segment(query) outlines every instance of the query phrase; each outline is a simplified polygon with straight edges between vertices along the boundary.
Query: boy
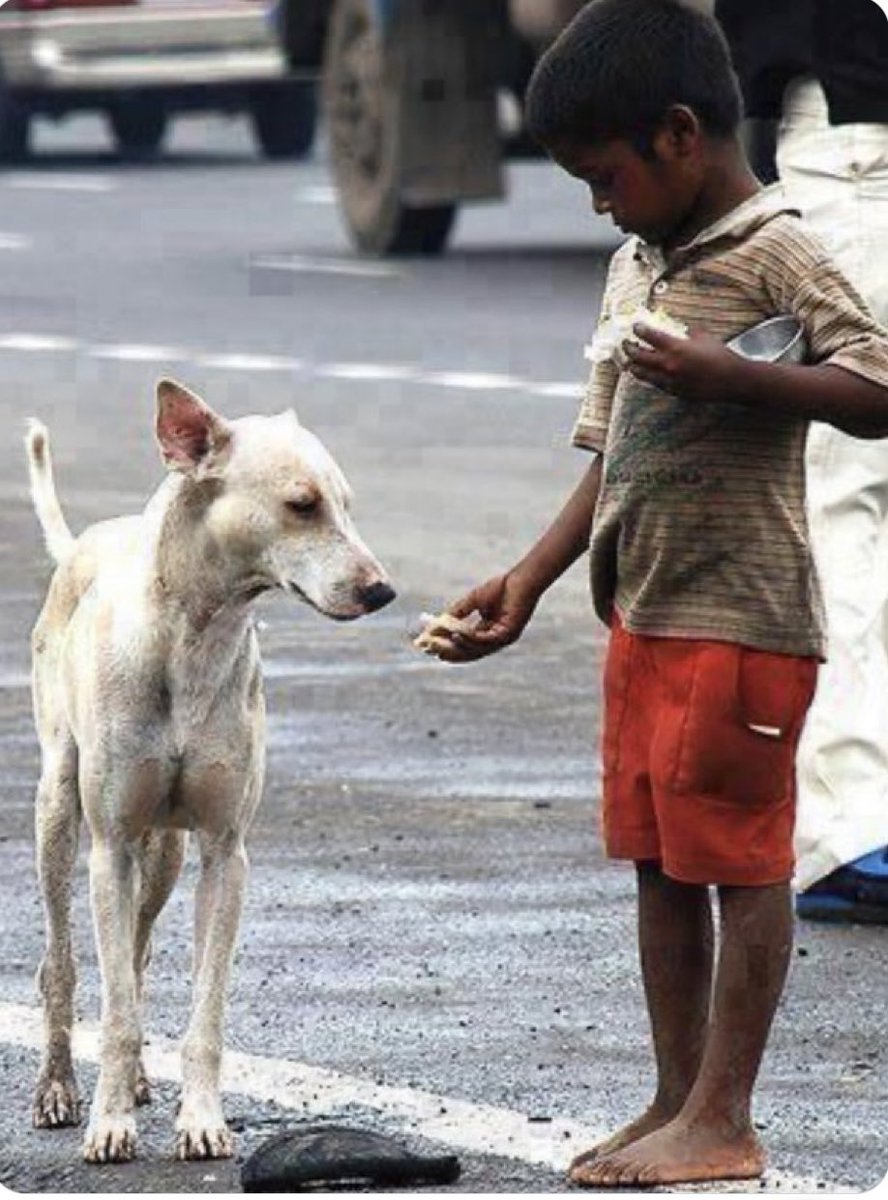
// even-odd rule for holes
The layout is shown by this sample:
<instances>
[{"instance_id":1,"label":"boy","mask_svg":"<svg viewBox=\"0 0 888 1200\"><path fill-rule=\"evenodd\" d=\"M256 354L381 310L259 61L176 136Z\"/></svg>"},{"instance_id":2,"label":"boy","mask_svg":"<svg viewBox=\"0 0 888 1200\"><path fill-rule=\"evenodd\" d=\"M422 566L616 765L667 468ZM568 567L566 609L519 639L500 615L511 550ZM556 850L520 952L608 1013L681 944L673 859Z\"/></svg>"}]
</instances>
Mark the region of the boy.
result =
<instances>
[{"instance_id":1,"label":"boy","mask_svg":"<svg viewBox=\"0 0 888 1200\"><path fill-rule=\"evenodd\" d=\"M595 208L633 236L613 255L591 377L574 434L575 444L595 453L590 468L554 522L522 560L449 607L458 618L480 613L477 626L447 635L438 653L449 662L467 662L495 652L519 638L543 592L589 547L595 609L611 630L604 680L603 823L607 854L635 862L638 883L640 956L657 1069L656 1095L642 1116L571 1163L570 1179L594 1187L756 1177L764 1171L764 1156L750 1120L751 1094L790 958L794 753L824 651L819 594L805 525L803 457L808 421L820 419L865 439L888 435L888 339L818 243L773 190L761 190L738 145L740 102L725 43L713 19L675 0L592 0L540 61L527 96L528 127L559 165L590 187ZM804 326L809 366L744 360L723 344L746 328L778 314L793 314ZM620 318L642 305L689 327L689 337L674 336L643 324L611 354ZM720 951L715 955L709 885L719 897Z\"/></svg>"}]
</instances>

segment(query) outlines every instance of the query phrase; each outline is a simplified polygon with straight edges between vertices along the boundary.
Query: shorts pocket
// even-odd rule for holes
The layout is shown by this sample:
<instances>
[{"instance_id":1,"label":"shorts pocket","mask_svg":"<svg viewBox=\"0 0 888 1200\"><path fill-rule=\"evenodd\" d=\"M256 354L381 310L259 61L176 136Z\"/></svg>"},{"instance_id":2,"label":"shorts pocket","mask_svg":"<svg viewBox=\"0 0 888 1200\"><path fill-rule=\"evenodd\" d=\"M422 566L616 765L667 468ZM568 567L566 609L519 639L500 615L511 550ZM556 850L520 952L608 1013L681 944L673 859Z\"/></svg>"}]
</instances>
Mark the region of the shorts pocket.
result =
<instances>
[{"instance_id":1,"label":"shorts pocket","mask_svg":"<svg viewBox=\"0 0 888 1200\"><path fill-rule=\"evenodd\" d=\"M679 793L704 794L747 805L764 805L784 801L794 794L795 756L799 735L816 683L817 666L815 660L775 654L729 644L706 643L699 648L688 702L675 747L673 790Z\"/></svg>"},{"instance_id":2,"label":"shorts pocket","mask_svg":"<svg viewBox=\"0 0 888 1200\"><path fill-rule=\"evenodd\" d=\"M629 688L631 673L631 660L633 652L633 640L616 623L612 629L608 645L603 675L602 766L605 778L612 778L620 768L620 749L629 700Z\"/></svg>"}]
</instances>

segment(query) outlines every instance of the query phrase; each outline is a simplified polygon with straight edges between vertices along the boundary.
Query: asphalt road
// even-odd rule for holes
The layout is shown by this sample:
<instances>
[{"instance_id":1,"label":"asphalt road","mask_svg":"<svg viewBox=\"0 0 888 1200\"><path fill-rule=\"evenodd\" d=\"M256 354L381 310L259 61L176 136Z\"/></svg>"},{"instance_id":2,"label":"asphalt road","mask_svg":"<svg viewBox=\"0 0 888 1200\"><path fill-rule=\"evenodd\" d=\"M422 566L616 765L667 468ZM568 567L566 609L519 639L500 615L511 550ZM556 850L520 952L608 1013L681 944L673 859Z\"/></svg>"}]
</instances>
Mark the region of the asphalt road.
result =
<instances>
[{"instance_id":1,"label":"asphalt road","mask_svg":"<svg viewBox=\"0 0 888 1200\"><path fill-rule=\"evenodd\" d=\"M101 126L87 119L43 133L33 165L0 177L0 743L5 791L0 828L0 1069L0 1181L17 1191L237 1191L240 1160L270 1134L308 1116L399 1133L417 1146L455 1148L464 1166L457 1192L566 1191L559 1168L591 1136L633 1116L650 1096L650 1050L635 956L632 872L603 862L596 831L598 680L603 638L590 610L583 567L578 565L546 598L522 643L487 663L455 670L416 656L405 636L415 617L511 562L553 515L585 465L567 443L612 231L589 217L582 190L541 163L513 168L509 202L464 212L446 259L379 266L355 261L341 230L325 166L260 164L241 124L180 122L167 155L154 166L120 167L109 155ZM341 628L283 599L262 604L270 731L268 789L251 837L252 874L229 1007L226 1109L238 1131L238 1160L206 1164L172 1163L174 1045L187 1017L193 861L159 924L145 1017L159 1085L156 1103L140 1116L140 1159L126 1167L88 1168L79 1160L80 1131L36 1132L29 1126L38 1018L33 982L43 931L32 861L32 798L38 760L29 707L27 638L49 573L26 492L21 433L31 413L51 426L61 498L73 527L140 507L161 477L151 432L153 383L164 372L181 378L229 416L294 407L339 459L355 490L357 523L397 583L399 601L375 617ZM886 937L881 929L799 927L793 969L762 1075L755 1114L772 1157L764 1191L871 1189L887 1170ZM81 853L76 904L83 1093L93 1086L97 979Z\"/></svg>"}]
</instances>

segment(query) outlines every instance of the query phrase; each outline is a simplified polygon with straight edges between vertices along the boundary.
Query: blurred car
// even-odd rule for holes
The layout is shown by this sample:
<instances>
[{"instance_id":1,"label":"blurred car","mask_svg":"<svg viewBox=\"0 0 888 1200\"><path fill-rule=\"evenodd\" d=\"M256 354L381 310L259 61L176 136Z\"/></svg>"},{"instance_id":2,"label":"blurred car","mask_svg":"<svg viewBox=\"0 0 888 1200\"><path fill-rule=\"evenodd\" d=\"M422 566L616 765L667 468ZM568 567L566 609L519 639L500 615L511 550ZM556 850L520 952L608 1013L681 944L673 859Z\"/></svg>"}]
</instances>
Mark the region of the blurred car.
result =
<instances>
[{"instance_id":1,"label":"blurred car","mask_svg":"<svg viewBox=\"0 0 888 1200\"><path fill-rule=\"evenodd\" d=\"M106 114L122 157L145 157L158 152L171 118L182 111L209 110L248 113L260 150L269 158L300 157L310 150L316 119L315 83L294 77L270 25L265 0L0 0L0 161L18 161L27 156L32 118L38 115L57 119L75 111L98 110Z\"/></svg>"}]
</instances>

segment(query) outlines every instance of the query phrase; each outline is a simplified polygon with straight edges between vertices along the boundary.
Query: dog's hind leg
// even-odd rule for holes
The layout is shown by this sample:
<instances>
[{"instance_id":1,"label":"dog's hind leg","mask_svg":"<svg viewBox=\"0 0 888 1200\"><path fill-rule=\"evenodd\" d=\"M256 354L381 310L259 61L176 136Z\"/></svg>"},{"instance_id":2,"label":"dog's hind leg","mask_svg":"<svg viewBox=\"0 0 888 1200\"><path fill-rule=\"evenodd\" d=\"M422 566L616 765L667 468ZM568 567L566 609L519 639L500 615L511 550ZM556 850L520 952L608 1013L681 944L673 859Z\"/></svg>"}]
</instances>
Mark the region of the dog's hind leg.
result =
<instances>
[{"instance_id":1,"label":"dog's hind leg","mask_svg":"<svg viewBox=\"0 0 888 1200\"><path fill-rule=\"evenodd\" d=\"M151 956L151 933L154 922L166 903L179 876L184 859L187 841L187 832L178 830L155 830L145 833L137 851L140 872L134 950L137 1003L141 1010L144 988L144 975ZM150 1085L143 1061L140 1057L135 1090L136 1105L149 1104L151 1099Z\"/></svg>"},{"instance_id":2,"label":"dog's hind leg","mask_svg":"<svg viewBox=\"0 0 888 1200\"><path fill-rule=\"evenodd\" d=\"M70 917L73 876L77 853L81 812L77 780L77 750L71 741L56 752L44 752L43 772L38 789L35 816L38 876L45 913L46 946L37 977L38 989L42 997L45 1041L33 1106L33 1121L36 1127L51 1128L77 1124L80 1119L80 1100L74 1074L71 1050L71 1037L74 1018L73 1008L76 973L71 938Z\"/></svg>"}]
</instances>

